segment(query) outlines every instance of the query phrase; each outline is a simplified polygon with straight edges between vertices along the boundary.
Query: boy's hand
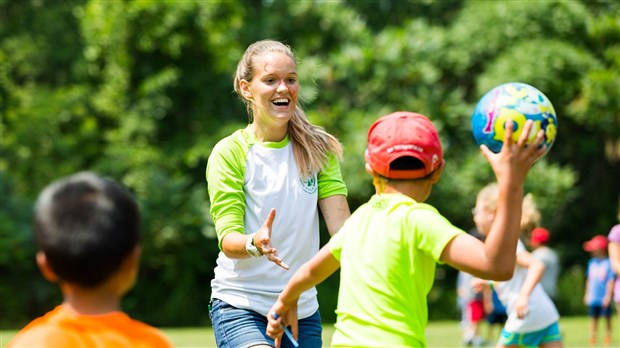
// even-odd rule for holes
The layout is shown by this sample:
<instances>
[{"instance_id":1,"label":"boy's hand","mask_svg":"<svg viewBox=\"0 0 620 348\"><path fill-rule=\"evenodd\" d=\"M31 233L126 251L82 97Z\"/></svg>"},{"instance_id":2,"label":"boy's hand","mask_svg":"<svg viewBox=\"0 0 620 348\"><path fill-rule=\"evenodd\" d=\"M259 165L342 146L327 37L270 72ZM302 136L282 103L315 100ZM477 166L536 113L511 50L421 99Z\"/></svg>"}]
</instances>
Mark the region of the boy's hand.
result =
<instances>
[{"instance_id":1,"label":"boy's hand","mask_svg":"<svg viewBox=\"0 0 620 348\"><path fill-rule=\"evenodd\" d=\"M544 131L540 130L535 139L531 144L527 145L527 139L533 127L533 121L527 119L520 137L515 144L512 139L514 125L512 121L507 121L505 127L506 128L505 137L501 151L495 155L485 144L480 146L481 151L490 164L497 178L498 183L506 182L509 183L523 183L533 163L545 153L545 145L541 146L544 139Z\"/></svg>"},{"instance_id":2,"label":"boy's hand","mask_svg":"<svg viewBox=\"0 0 620 348\"><path fill-rule=\"evenodd\" d=\"M298 328L297 305L297 301L294 301L295 305L293 306L285 306L279 299L271 309L267 315L268 323L266 331L267 335L275 340L275 344L276 348L280 347L282 341L282 337L284 333L284 327L289 326L291 327L291 333L296 341L298 338Z\"/></svg>"},{"instance_id":3,"label":"boy's hand","mask_svg":"<svg viewBox=\"0 0 620 348\"><path fill-rule=\"evenodd\" d=\"M262 227L258 230L254 236L254 244L259 251L263 254L271 261L275 263L279 266L287 270L290 268L282 259L278 257L277 249L272 246L271 241L272 225L276 215L276 211L273 207L268 215L266 220Z\"/></svg>"}]
</instances>

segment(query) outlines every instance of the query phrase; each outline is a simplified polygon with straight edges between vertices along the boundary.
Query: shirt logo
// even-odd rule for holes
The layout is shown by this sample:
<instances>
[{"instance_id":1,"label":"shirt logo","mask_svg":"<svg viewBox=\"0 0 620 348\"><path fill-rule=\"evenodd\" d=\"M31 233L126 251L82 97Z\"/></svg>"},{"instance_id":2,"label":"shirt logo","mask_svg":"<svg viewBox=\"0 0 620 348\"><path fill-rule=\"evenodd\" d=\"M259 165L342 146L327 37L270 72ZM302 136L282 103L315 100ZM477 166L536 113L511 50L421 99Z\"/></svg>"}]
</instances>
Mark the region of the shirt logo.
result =
<instances>
[{"instance_id":1,"label":"shirt logo","mask_svg":"<svg viewBox=\"0 0 620 348\"><path fill-rule=\"evenodd\" d=\"M306 178L300 177L300 181L302 188L306 193L310 194L314 194L318 189L318 184L317 179L315 175L312 176L308 178Z\"/></svg>"}]
</instances>

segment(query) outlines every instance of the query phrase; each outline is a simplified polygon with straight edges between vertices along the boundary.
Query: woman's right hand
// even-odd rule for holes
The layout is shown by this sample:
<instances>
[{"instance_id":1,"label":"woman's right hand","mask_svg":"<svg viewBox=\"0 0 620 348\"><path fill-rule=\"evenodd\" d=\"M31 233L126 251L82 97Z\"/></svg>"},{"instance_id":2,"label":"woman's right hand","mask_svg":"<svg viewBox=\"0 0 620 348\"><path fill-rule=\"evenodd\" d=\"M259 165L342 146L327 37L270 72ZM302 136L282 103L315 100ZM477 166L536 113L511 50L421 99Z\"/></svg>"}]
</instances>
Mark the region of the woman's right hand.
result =
<instances>
[{"instance_id":1,"label":"woman's right hand","mask_svg":"<svg viewBox=\"0 0 620 348\"><path fill-rule=\"evenodd\" d=\"M269 213L265 222L262 226L254 235L254 244L259 250L263 254L271 261L275 263L279 266L287 270L290 268L282 259L278 257L277 249L272 246L271 241L272 224L275 219L276 213L275 208L272 208Z\"/></svg>"}]
</instances>

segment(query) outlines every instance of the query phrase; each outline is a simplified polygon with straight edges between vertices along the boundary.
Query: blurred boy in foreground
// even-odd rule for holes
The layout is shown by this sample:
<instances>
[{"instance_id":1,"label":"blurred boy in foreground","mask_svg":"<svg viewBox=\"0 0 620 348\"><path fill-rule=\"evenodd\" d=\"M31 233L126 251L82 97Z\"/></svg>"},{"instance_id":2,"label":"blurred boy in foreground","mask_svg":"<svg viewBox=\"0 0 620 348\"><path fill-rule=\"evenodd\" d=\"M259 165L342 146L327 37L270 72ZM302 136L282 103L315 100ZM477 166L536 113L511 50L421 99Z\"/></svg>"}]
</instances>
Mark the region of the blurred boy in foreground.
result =
<instances>
[{"instance_id":1,"label":"blurred boy in foreground","mask_svg":"<svg viewBox=\"0 0 620 348\"><path fill-rule=\"evenodd\" d=\"M32 321L14 337L7 347L90 347L172 347L171 342L157 329L132 319L120 309L121 298L133 287L137 274L140 255L140 217L138 205L128 191L116 183L86 171L56 181L43 190L38 199L35 212L35 232L38 251L36 255L36 261L44 277L50 281L59 283L64 299L63 303L43 316Z\"/></svg>"}]
</instances>

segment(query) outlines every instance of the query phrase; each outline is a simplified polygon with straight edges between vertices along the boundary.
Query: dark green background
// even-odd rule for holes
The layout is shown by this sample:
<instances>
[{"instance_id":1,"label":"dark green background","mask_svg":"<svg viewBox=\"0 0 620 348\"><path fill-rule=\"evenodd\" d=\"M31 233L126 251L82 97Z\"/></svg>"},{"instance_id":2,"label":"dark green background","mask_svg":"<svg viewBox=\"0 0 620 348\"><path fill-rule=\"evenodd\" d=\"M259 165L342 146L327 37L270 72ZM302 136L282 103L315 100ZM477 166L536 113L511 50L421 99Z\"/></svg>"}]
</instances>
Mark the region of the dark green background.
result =
<instances>
[{"instance_id":1,"label":"dark green background","mask_svg":"<svg viewBox=\"0 0 620 348\"><path fill-rule=\"evenodd\" d=\"M346 148L342 170L349 189L349 204L354 210L374 192L370 180L362 167L367 127L379 116L397 110L412 110L431 116L441 134L448 166L429 201L463 230L473 227L471 212L476 191L494 178L471 137L470 117L477 100L491 88L503 82L518 81L530 84L544 92L554 104L559 119L558 138L550 152L534 166L526 184L542 211L544 225L552 231L552 245L560 252L564 268L560 288L559 308L564 315L582 314L583 268L588 257L580 245L595 234L606 234L616 221L620 188L620 3L615 1L196 1L90 1L0 0L0 84L1 135L0 290L0 328L16 328L53 307L61 299L56 285L46 283L35 268L32 232L32 205L39 191L54 179L86 168L121 181L139 198L144 220L144 251L139 282L124 301L124 307L133 317L161 326L208 325L207 305L217 246L210 217L204 174L208 154L219 139L248 124L245 109L233 92L232 75L245 47L258 39L273 38L290 44L298 55L304 105L311 120L339 137ZM455 303L455 270L441 266L429 298L430 318L458 318ZM319 287L323 319L333 322L338 280L336 275Z\"/></svg>"}]
</instances>

